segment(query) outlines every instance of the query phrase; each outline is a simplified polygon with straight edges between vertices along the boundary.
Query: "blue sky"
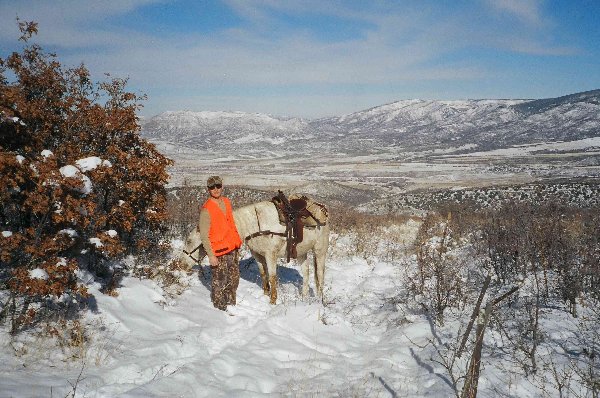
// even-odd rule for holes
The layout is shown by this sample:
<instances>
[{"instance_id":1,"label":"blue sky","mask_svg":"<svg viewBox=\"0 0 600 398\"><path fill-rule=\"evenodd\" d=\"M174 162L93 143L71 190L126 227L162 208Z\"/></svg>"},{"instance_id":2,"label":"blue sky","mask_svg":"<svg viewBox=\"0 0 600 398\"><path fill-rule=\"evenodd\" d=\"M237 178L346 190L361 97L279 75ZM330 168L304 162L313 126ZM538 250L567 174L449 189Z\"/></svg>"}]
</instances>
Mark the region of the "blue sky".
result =
<instances>
[{"instance_id":1,"label":"blue sky","mask_svg":"<svg viewBox=\"0 0 600 398\"><path fill-rule=\"evenodd\" d=\"M180 0L0 0L0 57L19 48L15 17L39 22L40 33L35 40L48 51L55 51L64 65L75 66L83 62L98 81L106 74L129 78L128 90L149 95L141 115L149 116L168 110L219 110L256 112L312 118L344 114L403 99L530 98L547 98L600 88L600 0L387 0L328 1L324 0Z\"/></svg>"}]
</instances>

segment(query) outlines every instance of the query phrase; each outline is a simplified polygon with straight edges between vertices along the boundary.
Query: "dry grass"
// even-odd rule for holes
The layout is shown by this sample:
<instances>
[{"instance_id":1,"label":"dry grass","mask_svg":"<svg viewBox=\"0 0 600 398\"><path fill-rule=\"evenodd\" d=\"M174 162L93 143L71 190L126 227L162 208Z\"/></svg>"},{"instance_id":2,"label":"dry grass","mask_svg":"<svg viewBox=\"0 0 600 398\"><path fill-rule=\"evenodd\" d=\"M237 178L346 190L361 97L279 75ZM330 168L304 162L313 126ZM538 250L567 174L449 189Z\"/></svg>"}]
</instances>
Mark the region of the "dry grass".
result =
<instances>
[{"instance_id":1,"label":"dry grass","mask_svg":"<svg viewBox=\"0 0 600 398\"><path fill-rule=\"evenodd\" d=\"M337 239L344 238L350 241L345 249L348 252L342 254L362 257L368 261L377 258L387 261L394 261L412 251L417 230L422 220L418 217L398 214L378 215L363 213L348 207L336 207L330 210L331 229L333 233L332 244L334 251L337 243Z\"/></svg>"}]
</instances>

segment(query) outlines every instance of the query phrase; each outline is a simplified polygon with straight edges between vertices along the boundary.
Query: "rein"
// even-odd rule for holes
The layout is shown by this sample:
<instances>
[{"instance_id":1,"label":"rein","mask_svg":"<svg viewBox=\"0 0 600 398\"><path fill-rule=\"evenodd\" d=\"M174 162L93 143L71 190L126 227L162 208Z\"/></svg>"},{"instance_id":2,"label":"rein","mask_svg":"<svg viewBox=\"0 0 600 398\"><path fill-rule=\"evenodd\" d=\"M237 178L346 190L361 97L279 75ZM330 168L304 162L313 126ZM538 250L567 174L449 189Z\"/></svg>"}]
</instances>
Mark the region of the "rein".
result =
<instances>
[{"instance_id":1,"label":"rein","mask_svg":"<svg viewBox=\"0 0 600 398\"><path fill-rule=\"evenodd\" d=\"M200 258L196 258L193 256L193 252L194 253L200 249L201 246L202 248L202 243L195 248L195 249L190 252L183 250L183 254L184 253L190 257L194 262L198 264L199 268L203 278L206 279L206 276L200 264L201 259Z\"/></svg>"},{"instance_id":2,"label":"rein","mask_svg":"<svg viewBox=\"0 0 600 398\"><path fill-rule=\"evenodd\" d=\"M200 249L199 248L203 245L201 244L195 248L195 249L190 252L183 250L183 254L184 253L194 260L194 261L199 262L199 259L196 258L191 255Z\"/></svg>"}]
</instances>

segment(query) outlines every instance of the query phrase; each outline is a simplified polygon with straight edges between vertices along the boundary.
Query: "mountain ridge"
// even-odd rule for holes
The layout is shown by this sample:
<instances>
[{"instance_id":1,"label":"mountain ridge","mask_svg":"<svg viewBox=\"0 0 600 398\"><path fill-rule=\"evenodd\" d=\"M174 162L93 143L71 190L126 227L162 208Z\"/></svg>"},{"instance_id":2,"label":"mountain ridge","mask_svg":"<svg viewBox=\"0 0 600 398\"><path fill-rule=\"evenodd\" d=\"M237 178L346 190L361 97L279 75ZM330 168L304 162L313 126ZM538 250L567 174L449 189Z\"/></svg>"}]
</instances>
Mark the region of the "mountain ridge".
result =
<instances>
[{"instance_id":1,"label":"mountain ridge","mask_svg":"<svg viewBox=\"0 0 600 398\"><path fill-rule=\"evenodd\" d=\"M293 117L281 117L260 113L216 111L171 111L162 113L143 121L141 134L152 141L167 142L177 147L223 152L237 152L235 146L241 146L245 154L253 157L276 153L283 155L294 153L309 154L316 151L340 155L362 153L389 153L398 154L423 151L446 151L459 147L462 152L489 150L542 142L572 141L600 136L600 89L545 99L513 99L439 100L401 100L344 115L311 120Z\"/></svg>"}]
</instances>

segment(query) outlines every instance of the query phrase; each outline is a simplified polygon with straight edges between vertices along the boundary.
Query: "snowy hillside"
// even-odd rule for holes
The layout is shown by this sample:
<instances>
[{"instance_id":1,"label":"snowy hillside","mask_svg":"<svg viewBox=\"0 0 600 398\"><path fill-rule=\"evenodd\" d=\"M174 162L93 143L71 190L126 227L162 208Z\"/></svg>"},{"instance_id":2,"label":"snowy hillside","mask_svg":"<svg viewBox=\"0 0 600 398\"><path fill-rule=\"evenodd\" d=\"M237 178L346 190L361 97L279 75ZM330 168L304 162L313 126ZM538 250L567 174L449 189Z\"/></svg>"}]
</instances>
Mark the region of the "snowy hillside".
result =
<instances>
[{"instance_id":1,"label":"snowy hillside","mask_svg":"<svg viewBox=\"0 0 600 398\"><path fill-rule=\"evenodd\" d=\"M600 136L600 89L558 98L538 100L462 100L458 101L404 100L339 117L327 118L310 121L293 118L281 118L260 114L250 114L238 112L167 112L151 118L143 124L143 135L153 140L169 142L191 148L217 150L228 143L227 150L235 151L235 144L243 144L245 151L253 152L284 151L291 149L306 155L326 150L331 153L380 153L390 151L396 153L435 149L462 148L462 152L507 147L529 143L579 140L585 138Z\"/></svg>"},{"instance_id":2,"label":"snowy hillside","mask_svg":"<svg viewBox=\"0 0 600 398\"><path fill-rule=\"evenodd\" d=\"M227 148L235 145L250 144L276 146L296 140L306 138L309 130L308 124L303 120L294 118L284 119L275 118L271 116L257 113L253 114L240 112L202 112L176 111L174 112L166 112L151 118L143 124L144 135L148 138L169 141L195 148L216 148L220 146Z\"/></svg>"},{"instance_id":3,"label":"snowy hillside","mask_svg":"<svg viewBox=\"0 0 600 398\"><path fill-rule=\"evenodd\" d=\"M374 185L391 193L430 187L465 186L532 182L557 178L575 179L600 175L600 89L556 98L537 100L461 100L454 101L405 100L338 117L310 120L237 112L167 112L148 119L142 124L142 134L155 144L160 152L175 160L170 185L177 186L184 182L201 185L208 174L219 173L226 177L227 183L270 189L286 188L331 181L363 188Z\"/></svg>"},{"instance_id":4,"label":"snowy hillside","mask_svg":"<svg viewBox=\"0 0 600 398\"><path fill-rule=\"evenodd\" d=\"M181 296L165 300L162 289L152 281L127 278L117 297L106 296L92 290L98 301L98 313L89 313L85 322L98 330L86 348L87 362L69 359L68 355L57 357L56 352L25 338L13 343L18 355L3 351L1 397L66 396L82 371L76 397L188 397L211 397L348 396L389 396L388 391L411 392L411 396L425 396L421 383L427 383L429 392L437 391L441 397L451 392L442 381L413 365L406 334L421 340L427 331L427 323L423 318L408 328L388 331L390 321L401 316L390 308L381 310L386 298L397 294L400 270L390 264L367 265L365 261L357 259L348 261L331 261L326 280L330 304L325 306L315 301L299 302L298 287L301 282L298 267L281 267L281 304L271 306L259 285L256 264L246 268L242 261L242 278L238 293L238 305L229 309L229 314L213 309L206 280L198 279L197 274L184 279L190 286ZM2 335L2 342L6 344L8 336ZM12 351L9 344L2 345Z\"/></svg>"},{"instance_id":5,"label":"snowy hillside","mask_svg":"<svg viewBox=\"0 0 600 398\"><path fill-rule=\"evenodd\" d=\"M86 328L85 336L58 336L48 339L29 332L12 337L4 330L0 333L0 396L5 397L151 398L181 397L452 397L459 390L470 354L454 359L451 368L444 367L464 330L472 305L447 312L445 326L438 325L417 302L428 300L410 293L407 277L417 264L416 256L411 254L411 247L421 223L413 218L386 230L386 238L379 247L368 247L369 255L356 250L361 238L333 233L325 280L325 300L321 302L313 296L305 302L300 299L302 280L299 268L294 262L279 266L279 295L277 305L271 305L263 294L257 265L247 252L240 264L241 280L237 293L238 304L223 312L213 308L210 299L210 272L206 280L196 272L189 274L179 271L175 274L177 285L165 286L155 280L126 276L115 295L101 294L99 283L89 283L93 305L81 321ZM566 381L572 397L593 396L582 380L584 376L568 369L585 370L584 355L591 337L583 338L584 315L579 320L568 315L561 302L545 307L539 318L544 335L539 348L539 371L527 375L527 359L517 362L507 337L494 329L487 332L479 388L480 396L543 397L555 396ZM531 279L520 297L526 302L533 288ZM514 318L519 306L508 306L505 315ZM471 259L469 265L479 267L478 263ZM174 248L180 247L182 242L174 241Z\"/></svg>"},{"instance_id":6,"label":"snowy hillside","mask_svg":"<svg viewBox=\"0 0 600 398\"><path fill-rule=\"evenodd\" d=\"M394 146L415 149L433 148L444 149L450 147L466 147L464 152L476 147L480 149L501 148L536 142L569 141L600 135L600 89L584 93L546 100L485 100L439 101L411 100L401 101L336 118L318 120L312 124L318 130L344 131L358 139L369 137L379 145Z\"/></svg>"}]
</instances>

